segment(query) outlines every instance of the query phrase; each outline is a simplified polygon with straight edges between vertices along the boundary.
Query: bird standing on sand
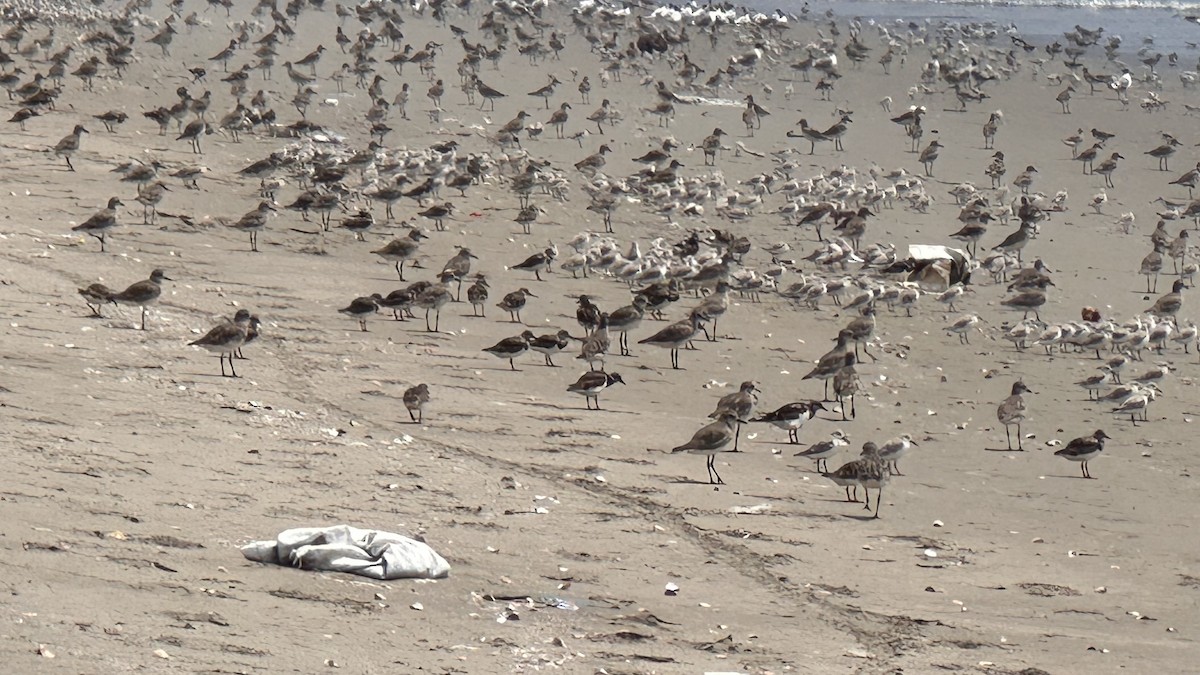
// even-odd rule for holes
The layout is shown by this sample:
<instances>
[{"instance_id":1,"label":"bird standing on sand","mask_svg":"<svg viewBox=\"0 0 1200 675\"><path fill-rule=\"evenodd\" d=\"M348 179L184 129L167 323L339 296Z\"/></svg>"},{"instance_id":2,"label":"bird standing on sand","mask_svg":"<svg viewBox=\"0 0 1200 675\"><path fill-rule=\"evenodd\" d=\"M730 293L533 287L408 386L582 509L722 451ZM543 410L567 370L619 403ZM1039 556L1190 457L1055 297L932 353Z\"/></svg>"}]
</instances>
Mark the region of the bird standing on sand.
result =
<instances>
[{"instance_id":1,"label":"bird standing on sand","mask_svg":"<svg viewBox=\"0 0 1200 675\"><path fill-rule=\"evenodd\" d=\"M1004 425L1008 444L1008 450L1012 450L1011 443L1010 427L1015 425L1017 429L1018 443L1018 450L1023 450L1023 440L1021 432L1021 425L1026 419L1026 413L1027 407L1022 394L1032 393L1022 381L1017 381L1012 386L1010 395L1000 405L997 410L997 420Z\"/></svg>"},{"instance_id":2,"label":"bird standing on sand","mask_svg":"<svg viewBox=\"0 0 1200 675\"><path fill-rule=\"evenodd\" d=\"M708 319L702 314L693 310L687 319L677 322L666 327L649 337L639 340L639 344L645 344L670 349L672 369L679 369L679 349L693 340L701 330L702 322Z\"/></svg>"},{"instance_id":3,"label":"bird standing on sand","mask_svg":"<svg viewBox=\"0 0 1200 675\"><path fill-rule=\"evenodd\" d=\"M690 454L699 454L707 456L706 465L710 484L725 484L715 467L715 455L722 452L729 452L725 449L736 437L735 426L740 421L732 411L720 411L716 420L696 431L689 441L672 449L672 453L686 452Z\"/></svg>"},{"instance_id":4,"label":"bird standing on sand","mask_svg":"<svg viewBox=\"0 0 1200 675\"><path fill-rule=\"evenodd\" d=\"M575 383L568 386L567 391L573 393L583 395L588 409L592 409L592 402L595 402L595 410L600 410L599 395L606 389L616 384L626 384L618 373L606 373L602 371L590 371L583 374Z\"/></svg>"},{"instance_id":5,"label":"bird standing on sand","mask_svg":"<svg viewBox=\"0 0 1200 675\"><path fill-rule=\"evenodd\" d=\"M538 297L525 288L522 287L516 291L506 294L496 306L510 314L510 319L515 323L521 323L520 312L525 305L528 297Z\"/></svg>"},{"instance_id":6,"label":"bird standing on sand","mask_svg":"<svg viewBox=\"0 0 1200 675\"><path fill-rule=\"evenodd\" d=\"M124 204L116 197L111 197L105 208L98 211L87 220L73 227L72 231L82 232L98 239L101 244L101 252L105 252L106 235L107 231L114 228L118 225L116 208Z\"/></svg>"},{"instance_id":7,"label":"bird standing on sand","mask_svg":"<svg viewBox=\"0 0 1200 675\"><path fill-rule=\"evenodd\" d=\"M799 432L806 422L816 416L817 412L826 409L821 402L814 401L810 402L795 402L786 404L775 410L761 415L750 421L769 423L788 432L788 442L792 444L799 443L798 436Z\"/></svg>"},{"instance_id":8,"label":"bird standing on sand","mask_svg":"<svg viewBox=\"0 0 1200 675\"><path fill-rule=\"evenodd\" d=\"M95 317L102 317L101 308L104 304L113 303L112 297L116 294L114 291L102 283L93 283L87 287L78 289L78 292L83 298Z\"/></svg>"},{"instance_id":9,"label":"bird standing on sand","mask_svg":"<svg viewBox=\"0 0 1200 675\"><path fill-rule=\"evenodd\" d=\"M367 332L367 317L378 312L379 308L379 303L383 298L378 294L373 294L369 296L356 297L348 306L338 309L337 311L352 318L356 319L362 332Z\"/></svg>"},{"instance_id":10,"label":"bird standing on sand","mask_svg":"<svg viewBox=\"0 0 1200 675\"><path fill-rule=\"evenodd\" d=\"M521 355L528 351L530 347L530 342L536 338L532 332L533 331L525 330L518 336L509 337L502 340L493 346L481 350L487 352L499 358L509 360L511 370L516 371L514 360Z\"/></svg>"},{"instance_id":11,"label":"bird standing on sand","mask_svg":"<svg viewBox=\"0 0 1200 675\"><path fill-rule=\"evenodd\" d=\"M423 423L423 408L430 401L429 389L428 385L422 383L408 389L403 393L403 402L413 422L418 424Z\"/></svg>"},{"instance_id":12,"label":"bird standing on sand","mask_svg":"<svg viewBox=\"0 0 1200 675\"><path fill-rule=\"evenodd\" d=\"M1096 430L1093 435L1074 439L1065 447L1053 453L1063 458L1080 463L1083 478L1092 479L1088 467L1088 462L1098 456L1103 450L1105 440L1110 438L1101 430Z\"/></svg>"},{"instance_id":13,"label":"bird standing on sand","mask_svg":"<svg viewBox=\"0 0 1200 675\"><path fill-rule=\"evenodd\" d=\"M733 452L739 452L738 445L740 438L740 430L743 420L750 420L754 413L757 405L757 383L753 381L747 381L740 384L739 391L721 397L713 413L708 416L715 419L726 413L730 413L737 419Z\"/></svg>"},{"instance_id":14,"label":"bird standing on sand","mask_svg":"<svg viewBox=\"0 0 1200 675\"><path fill-rule=\"evenodd\" d=\"M72 133L62 138L56 145L54 149L55 155L64 158L68 167L71 172L75 171L71 159L72 155L76 153L80 148L81 142L81 135L90 132L81 125L76 124Z\"/></svg>"},{"instance_id":15,"label":"bird standing on sand","mask_svg":"<svg viewBox=\"0 0 1200 675\"><path fill-rule=\"evenodd\" d=\"M400 281L405 281L403 274L403 266L405 261L414 258L419 248L420 240L428 238L423 231L414 227L407 236L395 239L383 247L371 252L387 260L394 262Z\"/></svg>"},{"instance_id":16,"label":"bird standing on sand","mask_svg":"<svg viewBox=\"0 0 1200 675\"><path fill-rule=\"evenodd\" d=\"M920 153L919 158L924 167L925 175L931 177L933 176L933 166L939 155L940 149L944 147L938 140L934 140Z\"/></svg>"},{"instance_id":17,"label":"bird standing on sand","mask_svg":"<svg viewBox=\"0 0 1200 675\"><path fill-rule=\"evenodd\" d=\"M255 209L243 215L237 222L232 224L232 228L249 233L252 252L258 252L257 243L257 234L265 228L270 213L277 210L270 201L262 200Z\"/></svg>"},{"instance_id":18,"label":"bird standing on sand","mask_svg":"<svg viewBox=\"0 0 1200 675\"><path fill-rule=\"evenodd\" d=\"M202 337L189 343L190 346L197 346L210 352L218 354L221 366L222 376L226 376L225 369L225 361L229 361L231 377L238 377L233 365L233 355L246 341L248 328L251 320L251 313L245 309L239 309L235 315L232 321L224 321L211 329Z\"/></svg>"},{"instance_id":19,"label":"bird standing on sand","mask_svg":"<svg viewBox=\"0 0 1200 675\"><path fill-rule=\"evenodd\" d=\"M171 279L160 269L155 269L148 279L134 283L121 292L111 296L111 301L117 304L141 307L141 330L145 331L146 308L157 302L162 292L162 281Z\"/></svg>"}]
</instances>

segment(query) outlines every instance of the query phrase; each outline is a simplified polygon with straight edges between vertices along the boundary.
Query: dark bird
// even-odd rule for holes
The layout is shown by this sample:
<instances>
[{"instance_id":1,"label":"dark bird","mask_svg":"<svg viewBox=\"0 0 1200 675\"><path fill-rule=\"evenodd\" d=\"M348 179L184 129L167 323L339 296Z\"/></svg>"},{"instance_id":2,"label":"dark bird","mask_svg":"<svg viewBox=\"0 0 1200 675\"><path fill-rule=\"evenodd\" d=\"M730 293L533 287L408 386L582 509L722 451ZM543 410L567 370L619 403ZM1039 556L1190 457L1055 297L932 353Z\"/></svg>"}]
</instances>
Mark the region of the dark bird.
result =
<instances>
[{"instance_id":1,"label":"dark bird","mask_svg":"<svg viewBox=\"0 0 1200 675\"><path fill-rule=\"evenodd\" d=\"M602 371L590 371L585 373L573 384L568 386L567 391L573 393L583 395L588 409L592 409L591 404L595 402L595 410L600 410L599 395L606 389L616 384L626 384L618 373L606 373Z\"/></svg>"}]
</instances>

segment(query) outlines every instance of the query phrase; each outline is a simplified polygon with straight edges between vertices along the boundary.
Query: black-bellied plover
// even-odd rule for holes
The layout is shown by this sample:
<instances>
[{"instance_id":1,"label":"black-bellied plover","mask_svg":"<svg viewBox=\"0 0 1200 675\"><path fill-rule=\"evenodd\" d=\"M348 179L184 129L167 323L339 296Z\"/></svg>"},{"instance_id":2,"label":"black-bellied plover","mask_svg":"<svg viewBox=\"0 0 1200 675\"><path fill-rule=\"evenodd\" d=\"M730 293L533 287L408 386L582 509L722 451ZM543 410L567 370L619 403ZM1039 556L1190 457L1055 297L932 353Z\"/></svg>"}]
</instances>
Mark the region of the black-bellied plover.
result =
<instances>
[{"instance_id":1,"label":"black-bellied plover","mask_svg":"<svg viewBox=\"0 0 1200 675\"><path fill-rule=\"evenodd\" d=\"M81 142L81 135L90 132L81 125L76 124L71 134L64 137L58 142L54 148L55 155L64 158L68 167L71 172L76 171L70 159L80 148Z\"/></svg>"}]
</instances>

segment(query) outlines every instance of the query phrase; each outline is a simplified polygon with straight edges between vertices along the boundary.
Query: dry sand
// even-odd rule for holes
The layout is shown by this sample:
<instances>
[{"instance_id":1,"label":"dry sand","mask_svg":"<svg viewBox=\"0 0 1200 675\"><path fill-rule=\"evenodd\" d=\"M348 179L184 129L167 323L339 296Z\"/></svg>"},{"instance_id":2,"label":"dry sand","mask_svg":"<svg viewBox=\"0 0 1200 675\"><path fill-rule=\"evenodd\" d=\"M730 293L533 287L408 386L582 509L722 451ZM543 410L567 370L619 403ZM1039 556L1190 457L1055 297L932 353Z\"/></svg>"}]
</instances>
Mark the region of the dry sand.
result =
<instances>
[{"instance_id":1,"label":"dry sand","mask_svg":"<svg viewBox=\"0 0 1200 675\"><path fill-rule=\"evenodd\" d=\"M378 226L363 244L341 230L320 236L294 212L281 211L249 254L245 235L162 216L158 227L140 225L133 187L108 171L120 161L157 158L172 168L198 161L211 168L197 193L172 180L162 213L233 220L256 205L257 185L234 172L291 141L248 134L240 145L213 134L199 160L140 113L173 100L175 87L211 88L218 117L234 105L216 67L205 85L189 85L183 66L202 65L230 39L224 16L188 1L212 26L180 32L166 60L139 30L138 61L119 82L106 66L93 94L69 75L57 110L5 131L1 163L5 193L0 300L7 309L0 377L6 431L0 553L6 595L3 657L11 673L222 672L507 672L531 669L610 673L779 672L1184 672L1197 663L1198 552L1189 526L1198 460L1188 442L1197 358L1175 349L1129 368L1139 373L1160 357L1177 366L1143 426L1115 419L1070 383L1094 372L1090 354L1018 353L1001 338L1003 289L981 273L958 309L986 319L968 347L942 330L954 317L927 295L913 317L880 310L876 361L859 366L868 388L851 423L827 412L802 430L802 448L840 428L858 445L910 432L921 445L902 461L875 521L793 453L782 430L749 426L741 454L717 457L726 486L705 485L701 457L663 454L699 429L718 398L749 378L760 382L762 409L821 396L820 384L800 379L847 318L829 304L814 313L769 293L757 304L739 299L719 326L721 339L682 354L684 370L671 371L666 351L637 345L632 358L608 358L629 385L606 392L601 413L564 391L583 369L564 354L554 370L530 353L515 371L479 350L521 330L489 304L487 319L471 318L465 303L446 307L439 335L380 316L365 334L336 310L356 296L400 288L391 267L369 253L402 229ZM943 144L926 215L899 206L871 221L865 242L952 244L957 208L945 191L960 180L987 186L980 128L992 109L1006 113L995 146L1007 154L1010 181L1026 163L1040 168L1036 191L1069 190L1070 209L1053 217L1026 251L1056 271L1046 321L1073 321L1087 304L1122 322L1151 304L1137 273L1160 196L1182 200L1185 190L1166 184L1196 161L1195 121L1176 104L1197 100L1168 70L1160 113L1121 109L1112 96L1077 92L1072 116L1061 115L1052 85L1023 69L986 89L992 98L962 114L948 95L922 99ZM752 139L744 136L739 107L681 106L669 131L640 111L655 99L628 62L623 83L599 87L601 64L561 10L546 13L568 33L565 57L530 66L514 49L482 79L510 95L487 116L465 104L454 68L462 52L446 26L405 12L407 42L447 44L436 71L449 85L441 123L429 122L425 80L410 65L401 79L382 62L386 98L411 83L410 123L392 117L388 146L421 148L453 138L465 152L500 152L477 132L498 127L523 107L544 123L540 100L525 97L553 72L565 83L550 104L574 103L568 134L606 97L624 112L605 173L622 177L640 168L630 161L671 134L682 143L683 176L706 175L697 144L717 125L758 153L798 147L801 179L839 167L921 170L902 133L876 103L889 94L902 111L928 52L919 46L889 77L874 63L879 47L859 71L844 65L831 103L797 80L791 101L782 95L798 52L783 53L719 95L736 101L750 92L772 112ZM527 237L513 221L517 200L497 178L468 192L446 232L433 234L411 279L429 279L457 245L469 245L492 280L493 299L524 285L537 294L522 315L533 330L572 329L574 297L587 292L608 310L629 302L624 284L601 276L573 280L558 270L541 283L509 267L546 244L602 228L570 166L599 145L595 135L583 143L542 138L523 146L571 176L570 201L534 197L548 212ZM344 523L422 536L454 565L446 581L384 583L248 563L236 547L287 528ZM757 244L744 264L761 269L770 261L759 246L787 240L801 257L817 246L813 232L783 225L775 194L747 220L727 223L707 204L704 217L668 219L624 203L614 219L618 241L679 240L692 228L729 228ZM240 306L263 317L265 335L238 364L242 379L220 378L210 355L185 345ZM133 307L90 319L74 289L96 281L123 288L157 267L173 278L142 333ZM1083 175L1060 140L1081 127L1116 132L1108 147L1125 155L1102 216L1085 208L1102 178ZM323 41L321 96L334 95L329 75L341 62L329 3L324 14L306 10L279 59L298 58ZM994 409L1017 377L1032 388L1025 452L1006 452ZM352 88L335 108L313 106L309 118L366 146L365 92ZM800 116L827 127L838 105L855 111L843 154L784 137ZM1086 481L1046 443L1088 434L1100 427L1114 437ZM127 202L106 253L69 230L115 194ZM727 31L715 53L701 37L687 53L710 74L751 45ZM773 161L726 151L716 165L729 185L773 169ZM72 174L46 150L79 121L91 128ZM434 396L423 425L410 425L400 395L422 381ZM1185 142L1167 174L1141 153L1157 145L1160 130ZM282 123L292 122L292 86L279 66L269 87ZM123 108L132 119L111 136L90 115ZM595 82L591 104L580 104L571 68ZM449 16L477 42L479 14ZM673 80L662 58L643 62L649 78ZM801 45L817 36L806 22L786 34ZM1115 225L1125 210L1139 219L1129 235ZM989 231L985 248L1016 227L1014 222ZM686 297L667 314L677 320L696 299ZM278 197L285 205L300 191L291 180ZM396 207L401 220L417 213L408 199ZM660 328L647 320L631 343ZM56 47L78 34L61 28Z\"/></svg>"}]
</instances>

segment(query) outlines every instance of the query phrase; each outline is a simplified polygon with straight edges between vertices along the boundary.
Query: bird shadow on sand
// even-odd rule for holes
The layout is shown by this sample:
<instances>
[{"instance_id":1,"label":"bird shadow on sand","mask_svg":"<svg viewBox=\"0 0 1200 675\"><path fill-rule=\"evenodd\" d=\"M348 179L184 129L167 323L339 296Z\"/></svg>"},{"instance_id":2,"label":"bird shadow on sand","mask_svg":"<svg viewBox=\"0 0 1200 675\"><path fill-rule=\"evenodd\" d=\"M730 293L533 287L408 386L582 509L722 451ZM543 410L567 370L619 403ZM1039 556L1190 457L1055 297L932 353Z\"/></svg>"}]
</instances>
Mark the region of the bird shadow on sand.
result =
<instances>
[{"instance_id":1,"label":"bird shadow on sand","mask_svg":"<svg viewBox=\"0 0 1200 675\"><path fill-rule=\"evenodd\" d=\"M873 512L867 512L864 508L864 513L860 514L842 514L842 518L864 522L868 522L878 520L876 516L872 515Z\"/></svg>"},{"instance_id":2,"label":"bird shadow on sand","mask_svg":"<svg viewBox=\"0 0 1200 675\"><path fill-rule=\"evenodd\" d=\"M1021 449L990 447L985 447L983 451L992 452L1027 452Z\"/></svg>"},{"instance_id":3,"label":"bird shadow on sand","mask_svg":"<svg viewBox=\"0 0 1200 675\"><path fill-rule=\"evenodd\" d=\"M1066 475L1050 474L1046 474L1045 477L1048 478L1070 480L1099 480L1095 477L1087 477L1080 475Z\"/></svg>"}]
</instances>

